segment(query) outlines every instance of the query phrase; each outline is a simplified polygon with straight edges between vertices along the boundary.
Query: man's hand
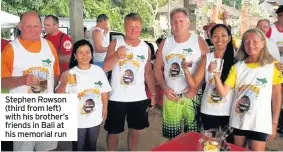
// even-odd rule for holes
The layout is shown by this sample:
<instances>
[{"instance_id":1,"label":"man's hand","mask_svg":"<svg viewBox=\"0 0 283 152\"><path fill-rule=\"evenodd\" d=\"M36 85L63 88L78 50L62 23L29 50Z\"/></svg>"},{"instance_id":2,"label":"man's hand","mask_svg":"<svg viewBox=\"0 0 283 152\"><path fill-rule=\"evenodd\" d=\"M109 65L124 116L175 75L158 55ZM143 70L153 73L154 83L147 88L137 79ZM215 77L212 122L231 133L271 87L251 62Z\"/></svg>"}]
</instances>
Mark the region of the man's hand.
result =
<instances>
[{"instance_id":1,"label":"man's hand","mask_svg":"<svg viewBox=\"0 0 283 152\"><path fill-rule=\"evenodd\" d=\"M175 91L170 88L166 87L165 89L164 87L164 92L167 98L170 100L177 102L180 98L176 96L178 95L174 92Z\"/></svg>"},{"instance_id":2,"label":"man's hand","mask_svg":"<svg viewBox=\"0 0 283 152\"><path fill-rule=\"evenodd\" d=\"M32 74L28 74L26 77L26 81L25 81L27 86L38 86L39 84L39 78L38 78Z\"/></svg>"},{"instance_id":3,"label":"man's hand","mask_svg":"<svg viewBox=\"0 0 283 152\"><path fill-rule=\"evenodd\" d=\"M69 70L66 71L61 75L60 80L61 83L66 84L68 83L68 76Z\"/></svg>"},{"instance_id":4,"label":"man's hand","mask_svg":"<svg viewBox=\"0 0 283 152\"><path fill-rule=\"evenodd\" d=\"M277 130L277 124L272 124L272 134L270 135L269 136L268 140L269 142L275 139L276 138Z\"/></svg>"},{"instance_id":5,"label":"man's hand","mask_svg":"<svg viewBox=\"0 0 283 152\"><path fill-rule=\"evenodd\" d=\"M116 53L117 57L120 59L125 59L126 57L126 51L125 46L120 46L115 53Z\"/></svg>"},{"instance_id":6,"label":"man's hand","mask_svg":"<svg viewBox=\"0 0 283 152\"><path fill-rule=\"evenodd\" d=\"M107 108L103 108L102 113L103 120L106 120L108 111L107 112Z\"/></svg>"}]
</instances>

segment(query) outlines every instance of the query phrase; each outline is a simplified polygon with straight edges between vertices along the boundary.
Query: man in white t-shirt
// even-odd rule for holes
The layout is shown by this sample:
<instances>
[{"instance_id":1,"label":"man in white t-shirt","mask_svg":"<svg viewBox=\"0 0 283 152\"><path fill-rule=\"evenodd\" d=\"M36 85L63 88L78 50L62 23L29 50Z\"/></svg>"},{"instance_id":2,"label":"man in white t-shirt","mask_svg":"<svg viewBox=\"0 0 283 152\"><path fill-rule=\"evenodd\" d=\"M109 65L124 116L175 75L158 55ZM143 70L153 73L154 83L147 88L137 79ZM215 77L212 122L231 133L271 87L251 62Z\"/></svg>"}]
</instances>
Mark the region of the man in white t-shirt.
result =
<instances>
[{"instance_id":1,"label":"man in white t-shirt","mask_svg":"<svg viewBox=\"0 0 283 152\"><path fill-rule=\"evenodd\" d=\"M268 38L267 39L267 45L269 52L276 60L280 61L280 54L279 49L275 42L272 40ZM270 23L268 19L262 19L258 21L257 24L257 28L258 28L263 32L266 34L268 31L270 27Z\"/></svg>"},{"instance_id":2,"label":"man in white t-shirt","mask_svg":"<svg viewBox=\"0 0 283 152\"><path fill-rule=\"evenodd\" d=\"M193 73L197 69L201 56L206 55L209 49L205 41L199 36L188 31L190 23L188 16L189 15L187 10L183 8L177 8L170 13L171 19L171 24L173 36L170 36L161 42L157 55L154 70L156 79L163 90L165 94L163 108L163 136L166 138L171 139L177 136L181 133L182 123L184 120L184 132L195 131L201 132L202 126L200 119L200 95L195 96L199 90L191 88L187 84L185 76L183 71L181 68L181 63L185 56L189 58L192 63L192 67L189 69Z\"/></svg>"},{"instance_id":3,"label":"man in white t-shirt","mask_svg":"<svg viewBox=\"0 0 283 152\"><path fill-rule=\"evenodd\" d=\"M50 41L41 38L42 27L42 23L38 14L34 11L30 11L22 14L20 17L19 29L21 30L21 35L16 39L10 43L6 46L2 53L1 64L1 88L5 88L9 89L10 94L17 94L22 93L28 95L28 94L43 93L54 93L54 87L58 78L60 74L59 63L57 52L53 45ZM55 149L57 146L57 141L13 141L13 151L47 151ZM44 79L47 83L46 87L42 89L39 84L39 79Z\"/></svg>"},{"instance_id":4,"label":"man in white t-shirt","mask_svg":"<svg viewBox=\"0 0 283 152\"><path fill-rule=\"evenodd\" d=\"M109 29L109 21L108 17L104 14L100 14L97 18L97 25L90 30L90 35L89 40L92 45L94 49L94 53L93 60L94 64L100 66L101 68L103 67L104 59L105 59L108 48L108 46L110 42Z\"/></svg>"},{"instance_id":5,"label":"man in white t-shirt","mask_svg":"<svg viewBox=\"0 0 283 152\"><path fill-rule=\"evenodd\" d=\"M128 137L128 146L130 151L136 151L137 147L140 129L141 130L149 126L148 117L148 108L153 106L155 103L155 85L153 73L151 65L151 52L147 44L139 38L142 30L142 18L136 13L130 13L124 18L125 38L114 39L109 46L103 69L106 72L112 70L112 75L111 82L112 90L110 93L108 107L108 113L104 128L105 128L108 133L107 138L107 146L109 151L116 151L118 143L118 135L124 131L125 120L126 118L129 130ZM151 93L151 103L148 103L145 87L145 81Z\"/></svg>"}]
</instances>

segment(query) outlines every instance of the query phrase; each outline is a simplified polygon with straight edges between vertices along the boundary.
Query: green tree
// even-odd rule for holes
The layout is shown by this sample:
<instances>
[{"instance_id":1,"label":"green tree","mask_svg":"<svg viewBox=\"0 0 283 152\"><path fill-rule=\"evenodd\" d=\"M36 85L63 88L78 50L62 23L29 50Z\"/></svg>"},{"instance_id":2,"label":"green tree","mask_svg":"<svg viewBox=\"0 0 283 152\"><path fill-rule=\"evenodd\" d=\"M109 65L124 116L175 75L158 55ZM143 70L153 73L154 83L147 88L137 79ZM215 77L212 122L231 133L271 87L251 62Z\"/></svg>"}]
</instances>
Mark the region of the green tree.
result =
<instances>
[{"instance_id":1,"label":"green tree","mask_svg":"<svg viewBox=\"0 0 283 152\"><path fill-rule=\"evenodd\" d=\"M222 4L226 4L225 5L233 7L234 0L222 0ZM242 4L242 0L235 0L235 5L236 3L235 7L236 5L236 9L241 10Z\"/></svg>"},{"instance_id":2,"label":"green tree","mask_svg":"<svg viewBox=\"0 0 283 152\"><path fill-rule=\"evenodd\" d=\"M123 20L126 15L132 12L139 13L143 19L143 27L144 29L143 36L149 35L153 36L154 34L155 21L155 17L157 13L157 9L168 3L168 0L107 0L84 0L84 18L90 19L94 19L100 14L104 13L109 17L111 25L112 30L123 32L124 31L123 24ZM19 15L27 11L33 10L38 12L42 16L51 15L49 14L55 15L59 17L69 17L69 0L9 0L2 0L1 9L15 15Z\"/></svg>"}]
</instances>

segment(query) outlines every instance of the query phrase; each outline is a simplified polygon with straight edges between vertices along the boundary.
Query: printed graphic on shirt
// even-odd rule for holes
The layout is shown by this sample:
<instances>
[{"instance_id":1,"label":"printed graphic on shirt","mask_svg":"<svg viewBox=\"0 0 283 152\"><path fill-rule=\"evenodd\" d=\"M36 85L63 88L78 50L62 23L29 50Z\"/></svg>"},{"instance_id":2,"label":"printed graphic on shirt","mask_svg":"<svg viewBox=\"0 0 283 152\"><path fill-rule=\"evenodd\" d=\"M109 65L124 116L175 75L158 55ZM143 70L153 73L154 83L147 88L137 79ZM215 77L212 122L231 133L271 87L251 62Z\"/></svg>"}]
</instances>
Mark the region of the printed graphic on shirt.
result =
<instances>
[{"instance_id":1,"label":"printed graphic on shirt","mask_svg":"<svg viewBox=\"0 0 283 152\"><path fill-rule=\"evenodd\" d=\"M28 92L26 92L32 94L43 93L47 93L48 89L48 80L50 76L49 73L48 69L44 67L32 67L23 71L23 75L25 76L30 74L33 75L33 84L30 85L32 86L28 86Z\"/></svg>"},{"instance_id":2,"label":"printed graphic on shirt","mask_svg":"<svg viewBox=\"0 0 283 152\"><path fill-rule=\"evenodd\" d=\"M94 82L96 88L102 88L103 83L100 81L96 81L98 82Z\"/></svg>"},{"instance_id":3,"label":"printed graphic on shirt","mask_svg":"<svg viewBox=\"0 0 283 152\"><path fill-rule=\"evenodd\" d=\"M236 102L236 107L235 112L244 114L250 110L251 105L251 101L249 97L250 96L245 95L242 97L237 101Z\"/></svg>"},{"instance_id":4,"label":"printed graphic on shirt","mask_svg":"<svg viewBox=\"0 0 283 152\"><path fill-rule=\"evenodd\" d=\"M120 77L120 84L125 85L129 85L136 84L137 76L138 71L140 67L140 63L134 60L121 60L120 62L119 60Z\"/></svg>"},{"instance_id":5,"label":"printed graphic on shirt","mask_svg":"<svg viewBox=\"0 0 283 152\"><path fill-rule=\"evenodd\" d=\"M144 55L137 55L136 60L137 58L137 61L141 62L145 62L145 58Z\"/></svg>"},{"instance_id":6,"label":"printed graphic on shirt","mask_svg":"<svg viewBox=\"0 0 283 152\"><path fill-rule=\"evenodd\" d=\"M187 54L191 55L193 52L194 51L190 48L186 49L183 49L183 54Z\"/></svg>"},{"instance_id":7,"label":"printed graphic on shirt","mask_svg":"<svg viewBox=\"0 0 283 152\"><path fill-rule=\"evenodd\" d=\"M166 56L165 57L166 62L170 65L170 68L168 72L169 72L168 75L169 73L169 77L174 77L183 76L183 72L184 73L182 69L181 68L181 64L182 60L184 57L184 55L182 54L170 54Z\"/></svg>"},{"instance_id":8,"label":"printed graphic on shirt","mask_svg":"<svg viewBox=\"0 0 283 152\"><path fill-rule=\"evenodd\" d=\"M211 103L220 103L222 101L222 97L219 96L216 90L216 88L214 88L210 93L208 98L208 102Z\"/></svg>"},{"instance_id":9,"label":"printed graphic on shirt","mask_svg":"<svg viewBox=\"0 0 283 152\"><path fill-rule=\"evenodd\" d=\"M256 99L257 100L260 90L261 87L265 87L266 83L269 82L265 79L267 78L256 78L256 85L248 84L249 85L244 85L240 86L237 90L237 99L235 108L235 112L238 113L244 114L250 111L252 111L253 107L253 103Z\"/></svg>"},{"instance_id":10,"label":"printed graphic on shirt","mask_svg":"<svg viewBox=\"0 0 283 152\"><path fill-rule=\"evenodd\" d=\"M71 47L72 47L72 43L68 40L67 40L63 43L63 47L67 50L65 51L70 51Z\"/></svg>"},{"instance_id":11,"label":"printed graphic on shirt","mask_svg":"<svg viewBox=\"0 0 283 152\"><path fill-rule=\"evenodd\" d=\"M100 101L100 93L99 89L88 89L83 91L79 93L78 92L78 96L80 104L80 110L81 108L80 113L83 115L88 115L95 111L96 109L96 103Z\"/></svg>"},{"instance_id":12,"label":"printed graphic on shirt","mask_svg":"<svg viewBox=\"0 0 283 152\"><path fill-rule=\"evenodd\" d=\"M42 65L46 67L51 67L51 65L52 61L48 58L44 60L40 60L42 61Z\"/></svg>"},{"instance_id":13,"label":"printed graphic on shirt","mask_svg":"<svg viewBox=\"0 0 283 152\"><path fill-rule=\"evenodd\" d=\"M257 80L256 85L260 86L265 87L265 86L268 81L267 82L266 78L257 78Z\"/></svg>"}]
</instances>

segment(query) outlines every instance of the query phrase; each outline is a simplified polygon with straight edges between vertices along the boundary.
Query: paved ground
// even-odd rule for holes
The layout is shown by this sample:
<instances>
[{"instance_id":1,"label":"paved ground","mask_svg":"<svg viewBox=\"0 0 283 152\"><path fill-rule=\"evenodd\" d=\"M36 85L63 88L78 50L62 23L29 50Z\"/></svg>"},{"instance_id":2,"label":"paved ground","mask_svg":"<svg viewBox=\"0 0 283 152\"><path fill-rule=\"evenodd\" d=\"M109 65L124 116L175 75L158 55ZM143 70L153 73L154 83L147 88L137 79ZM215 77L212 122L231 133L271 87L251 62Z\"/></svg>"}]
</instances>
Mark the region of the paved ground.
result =
<instances>
[{"instance_id":1,"label":"paved ground","mask_svg":"<svg viewBox=\"0 0 283 152\"><path fill-rule=\"evenodd\" d=\"M167 139L163 138L161 134L161 112L159 109L155 109L152 111L150 111L149 115L150 127L142 131L141 130L140 139L140 143L138 146L138 150L143 151L148 151L157 146L163 143L167 142ZM97 150L101 151L105 151L106 149L106 133L103 127L104 123L101 127L100 133L97 146ZM277 139L270 143L268 143L268 150L281 151L283 151L283 137L278 136ZM125 130L125 132L120 135L119 138L119 146L118 150L120 151L124 151L128 150L127 145L127 130ZM64 147L69 147L70 143L68 142L60 145L57 150L61 150L63 146Z\"/></svg>"}]
</instances>

